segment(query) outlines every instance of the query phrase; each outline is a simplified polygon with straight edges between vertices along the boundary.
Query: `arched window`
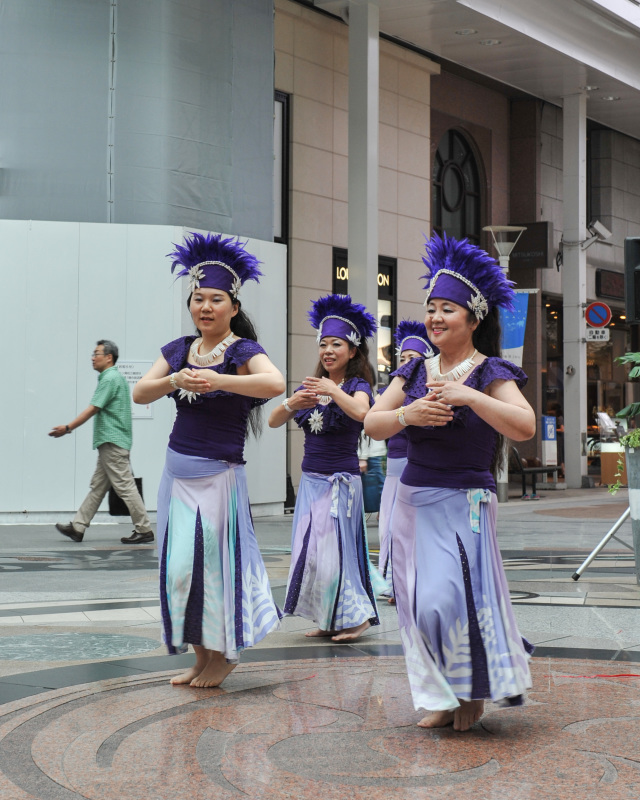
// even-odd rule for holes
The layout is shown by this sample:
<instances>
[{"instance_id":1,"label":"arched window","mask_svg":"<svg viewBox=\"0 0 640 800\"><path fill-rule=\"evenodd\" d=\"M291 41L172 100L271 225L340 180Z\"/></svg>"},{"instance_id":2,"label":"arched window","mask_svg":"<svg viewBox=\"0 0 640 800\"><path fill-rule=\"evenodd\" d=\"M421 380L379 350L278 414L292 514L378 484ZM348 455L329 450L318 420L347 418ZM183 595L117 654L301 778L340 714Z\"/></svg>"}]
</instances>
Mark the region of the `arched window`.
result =
<instances>
[{"instance_id":1,"label":"arched window","mask_svg":"<svg viewBox=\"0 0 640 800\"><path fill-rule=\"evenodd\" d=\"M467 238L475 244L480 244L481 226L481 199L479 173L474 154L469 144L462 134L455 130L450 130L445 133L440 142L435 157L432 180L432 229L440 235L444 232L458 239Z\"/></svg>"}]
</instances>

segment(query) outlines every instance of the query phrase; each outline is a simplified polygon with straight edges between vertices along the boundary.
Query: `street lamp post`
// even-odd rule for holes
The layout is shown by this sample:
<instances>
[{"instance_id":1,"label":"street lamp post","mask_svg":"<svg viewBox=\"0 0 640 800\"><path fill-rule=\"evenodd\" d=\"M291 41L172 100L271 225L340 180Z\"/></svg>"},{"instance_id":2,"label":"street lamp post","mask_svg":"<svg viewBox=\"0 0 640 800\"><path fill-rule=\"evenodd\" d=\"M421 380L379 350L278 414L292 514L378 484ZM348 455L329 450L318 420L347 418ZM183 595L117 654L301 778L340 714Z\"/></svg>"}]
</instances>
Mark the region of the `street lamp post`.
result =
<instances>
[{"instance_id":1,"label":"street lamp post","mask_svg":"<svg viewBox=\"0 0 640 800\"><path fill-rule=\"evenodd\" d=\"M504 226L487 226L482 229L491 233L494 246L498 254L499 265L508 277L510 256L518 240L527 227L507 225ZM497 478L497 498L500 503L508 502L508 445L506 441Z\"/></svg>"}]
</instances>

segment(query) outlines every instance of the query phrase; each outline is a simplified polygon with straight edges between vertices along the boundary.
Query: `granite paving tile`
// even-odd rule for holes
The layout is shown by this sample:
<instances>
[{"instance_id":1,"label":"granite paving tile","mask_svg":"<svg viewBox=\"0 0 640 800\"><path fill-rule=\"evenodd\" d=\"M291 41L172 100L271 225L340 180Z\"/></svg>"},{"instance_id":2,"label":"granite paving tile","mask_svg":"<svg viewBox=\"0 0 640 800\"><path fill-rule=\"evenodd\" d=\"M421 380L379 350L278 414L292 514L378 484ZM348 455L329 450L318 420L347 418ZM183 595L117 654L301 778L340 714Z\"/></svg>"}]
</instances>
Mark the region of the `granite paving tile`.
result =
<instances>
[{"instance_id":1,"label":"granite paving tile","mask_svg":"<svg viewBox=\"0 0 640 800\"><path fill-rule=\"evenodd\" d=\"M414 724L423 715L413 709L402 657L362 657L242 664L220 688L203 690L169 685L167 672L148 673L143 680L123 677L16 700L0 708L0 797L12 800L151 800L239 800L317 800L429 800L443 798L509 800L562 800L566 797L638 799L640 788L640 682L635 665L584 660L532 659L533 687L523 707L505 709L489 703L482 720L462 735L450 727L425 731Z\"/></svg>"},{"instance_id":2,"label":"granite paving tile","mask_svg":"<svg viewBox=\"0 0 640 800\"><path fill-rule=\"evenodd\" d=\"M59 623L69 625L69 624L86 623L90 621L83 612L61 612L63 613L39 614L27 614L23 615L23 623L30 625L38 625L42 624L53 625Z\"/></svg>"},{"instance_id":3,"label":"granite paving tile","mask_svg":"<svg viewBox=\"0 0 640 800\"><path fill-rule=\"evenodd\" d=\"M595 598L587 597L584 603L585 606L612 607L620 608L623 607L632 607L636 608L640 607L640 600L634 599L617 599Z\"/></svg>"}]
</instances>

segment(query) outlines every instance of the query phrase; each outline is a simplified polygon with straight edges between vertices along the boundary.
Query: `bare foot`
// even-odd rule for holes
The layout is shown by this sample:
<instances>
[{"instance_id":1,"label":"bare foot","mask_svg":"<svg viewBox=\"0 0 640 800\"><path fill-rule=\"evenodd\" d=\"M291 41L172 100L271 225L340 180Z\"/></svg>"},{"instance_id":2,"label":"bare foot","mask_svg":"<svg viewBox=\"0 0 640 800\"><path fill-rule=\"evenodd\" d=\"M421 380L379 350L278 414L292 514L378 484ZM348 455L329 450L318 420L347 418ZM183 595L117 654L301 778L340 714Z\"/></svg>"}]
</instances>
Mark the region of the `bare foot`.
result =
<instances>
[{"instance_id":1,"label":"bare foot","mask_svg":"<svg viewBox=\"0 0 640 800\"><path fill-rule=\"evenodd\" d=\"M212 655L205 669L196 677L191 681L190 686L200 688L218 687L233 670L237 664L227 662L223 654L216 651L211 651Z\"/></svg>"},{"instance_id":2,"label":"bare foot","mask_svg":"<svg viewBox=\"0 0 640 800\"><path fill-rule=\"evenodd\" d=\"M481 718L484 710L484 700L474 700L470 701L460 700L460 708L455 709L453 725L455 731L465 731L470 729L473 724Z\"/></svg>"},{"instance_id":3,"label":"bare foot","mask_svg":"<svg viewBox=\"0 0 640 800\"><path fill-rule=\"evenodd\" d=\"M205 668L209 662L212 651L209 650L199 645L195 645L194 650L196 657L195 664L185 672L173 677L170 681L172 685L189 685Z\"/></svg>"},{"instance_id":4,"label":"bare foot","mask_svg":"<svg viewBox=\"0 0 640 800\"><path fill-rule=\"evenodd\" d=\"M444 727L453 724L455 712L452 710L446 710L444 711L435 711L430 713L417 723L418 726L424 728L429 728Z\"/></svg>"},{"instance_id":5,"label":"bare foot","mask_svg":"<svg viewBox=\"0 0 640 800\"><path fill-rule=\"evenodd\" d=\"M359 638L360 635L370 627L370 623L368 620L360 625L352 628L347 628L340 631L333 636L332 637L332 641L338 642L349 641L353 641Z\"/></svg>"},{"instance_id":6,"label":"bare foot","mask_svg":"<svg viewBox=\"0 0 640 800\"><path fill-rule=\"evenodd\" d=\"M173 685L181 685L190 684L201 672L204 666L193 665L193 667L181 674L171 678L170 683Z\"/></svg>"},{"instance_id":7,"label":"bare foot","mask_svg":"<svg viewBox=\"0 0 640 800\"><path fill-rule=\"evenodd\" d=\"M390 605L394 605L396 604L395 597L390 597L388 598L388 602Z\"/></svg>"},{"instance_id":8,"label":"bare foot","mask_svg":"<svg viewBox=\"0 0 640 800\"><path fill-rule=\"evenodd\" d=\"M337 632L333 630L315 629L317 630L309 631L304 635L308 638L313 638L330 637L334 636Z\"/></svg>"}]
</instances>

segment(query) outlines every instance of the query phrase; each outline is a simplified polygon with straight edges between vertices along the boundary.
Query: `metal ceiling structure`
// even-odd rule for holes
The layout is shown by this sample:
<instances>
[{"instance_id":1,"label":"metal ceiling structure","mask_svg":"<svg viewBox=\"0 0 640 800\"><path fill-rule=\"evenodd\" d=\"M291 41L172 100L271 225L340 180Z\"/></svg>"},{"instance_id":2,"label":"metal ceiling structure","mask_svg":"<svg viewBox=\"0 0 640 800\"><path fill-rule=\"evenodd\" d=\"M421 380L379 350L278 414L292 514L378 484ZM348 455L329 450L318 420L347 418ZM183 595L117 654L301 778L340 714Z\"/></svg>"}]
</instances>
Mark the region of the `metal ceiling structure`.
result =
<instances>
[{"instance_id":1,"label":"metal ceiling structure","mask_svg":"<svg viewBox=\"0 0 640 800\"><path fill-rule=\"evenodd\" d=\"M469 0L378 0L380 15L380 33L405 42L435 57L455 64L513 89L561 106L563 97L581 92L588 94L587 114L590 119L640 140L640 4L635 0ZM357 1L315 0L315 5L344 19L348 18L349 5Z\"/></svg>"}]
</instances>

